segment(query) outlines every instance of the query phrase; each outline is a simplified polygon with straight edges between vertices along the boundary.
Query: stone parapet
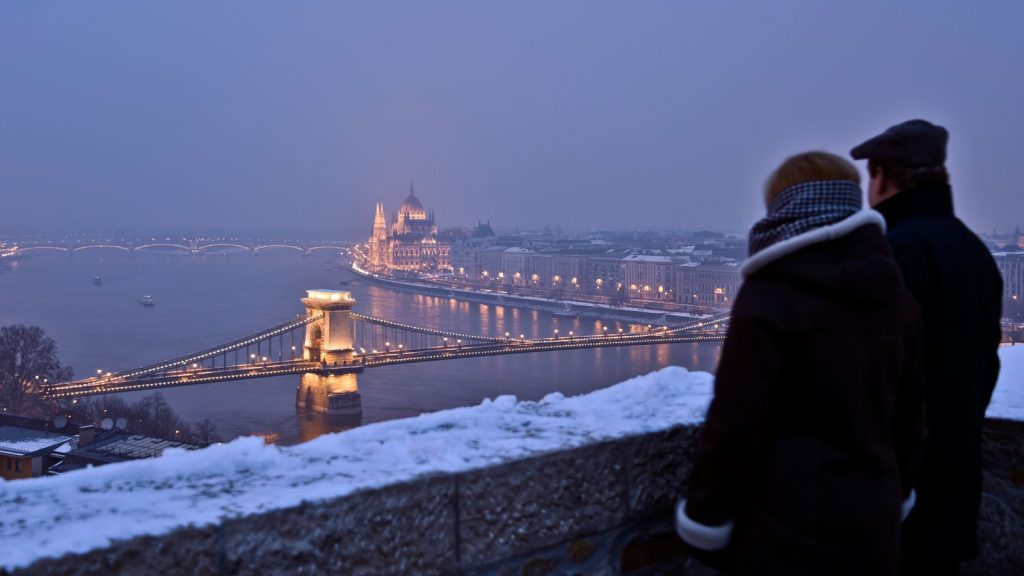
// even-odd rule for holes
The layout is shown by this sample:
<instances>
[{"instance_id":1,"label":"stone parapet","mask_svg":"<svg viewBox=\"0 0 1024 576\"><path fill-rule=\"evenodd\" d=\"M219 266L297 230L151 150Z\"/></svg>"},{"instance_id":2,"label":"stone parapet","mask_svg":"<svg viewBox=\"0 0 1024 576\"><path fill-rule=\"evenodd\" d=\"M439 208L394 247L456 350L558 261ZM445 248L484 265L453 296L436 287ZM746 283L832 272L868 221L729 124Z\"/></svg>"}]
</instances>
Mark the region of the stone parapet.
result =
<instances>
[{"instance_id":1,"label":"stone parapet","mask_svg":"<svg viewBox=\"0 0 1024 576\"><path fill-rule=\"evenodd\" d=\"M13 574L342 574L365 575L408 574L530 575L561 574L600 575L711 574L695 561L671 530L671 505L683 494L698 426L677 426L664 431L597 442L464 472L428 475L403 483L354 493L341 497L228 520L212 526L182 528L163 535L132 538L86 553L39 561ZM964 574L1022 574L1024 565L1024 421L989 420L985 434L985 475L981 525L982 556L964 568Z\"/></svg>"}]
</instances>

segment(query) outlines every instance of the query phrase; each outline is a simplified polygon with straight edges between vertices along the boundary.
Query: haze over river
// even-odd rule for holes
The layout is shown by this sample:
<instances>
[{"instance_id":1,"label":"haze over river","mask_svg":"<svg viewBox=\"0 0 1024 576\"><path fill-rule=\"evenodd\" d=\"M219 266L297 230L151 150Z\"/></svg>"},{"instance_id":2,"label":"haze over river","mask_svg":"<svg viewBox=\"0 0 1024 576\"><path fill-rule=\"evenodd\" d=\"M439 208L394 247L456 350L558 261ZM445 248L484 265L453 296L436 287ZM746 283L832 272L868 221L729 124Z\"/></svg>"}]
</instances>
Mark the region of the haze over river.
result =
<instances>
[{"instance_id":1,"label":"haze over river","mask_svg":"<svg viewBox=\"0 0 1024 576\"><path fill-rule=\"evenodd\" d=\"M18 323L40 326L57 341L62 362L74 367L76 377L87 377L98 369L115 372L205 348L283 322L305 311L299 300L309 288L350 290L358 301L355 311L411 324L485 335L524 334L530 337L552 336L553 331L595 334L607 325L610 333L628 325L591 319L557 318L546 312L417 295L372 284L344 270L339 256L325 252L307 257L288 251L263 253L192 256L172 254L124 254L110 249L77 253L72 260L64 253L35 253L13 263L11 271L0 271L0 326ZM568 396L587 392L670 365L713 372L721 347L717 342L567 351L455 360L370 369L358 377L363 406L362 424L411 416L430 411L473 404L506 393L532 401L556 390ZM278 443L292 443L359 423L297 413L294 405L298 375L254 380L161 389L166 400L188 422L212 418L225 440L244 434L276 434ZM147 308L138 302L141 295L151 295L157 305ZM132 401L152 392L122 394ZM92 284L95 276L102 276L102 286Z\"/></svg>"}]
</instances>

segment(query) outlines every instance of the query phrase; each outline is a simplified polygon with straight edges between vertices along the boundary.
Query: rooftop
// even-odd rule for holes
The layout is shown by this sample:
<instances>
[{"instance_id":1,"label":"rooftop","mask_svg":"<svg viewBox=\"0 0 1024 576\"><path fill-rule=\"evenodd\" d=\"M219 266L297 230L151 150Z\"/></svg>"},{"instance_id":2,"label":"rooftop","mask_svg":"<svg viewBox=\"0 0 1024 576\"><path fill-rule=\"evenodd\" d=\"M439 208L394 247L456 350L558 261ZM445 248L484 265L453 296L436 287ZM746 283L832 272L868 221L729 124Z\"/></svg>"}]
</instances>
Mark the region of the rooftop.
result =
<instances>
[{"instance_id":1,"label":"rooftop","mask_svg":"<svg viewBox=\"0 0 1024 576\"><path fill-rule=\"evenodd\" d=\"M0 454L19 457L31 456L41 453L49 452L65 443L74 439L74 437L58 433L6 425L0 427Z\"/></svg>"}]
</instances>

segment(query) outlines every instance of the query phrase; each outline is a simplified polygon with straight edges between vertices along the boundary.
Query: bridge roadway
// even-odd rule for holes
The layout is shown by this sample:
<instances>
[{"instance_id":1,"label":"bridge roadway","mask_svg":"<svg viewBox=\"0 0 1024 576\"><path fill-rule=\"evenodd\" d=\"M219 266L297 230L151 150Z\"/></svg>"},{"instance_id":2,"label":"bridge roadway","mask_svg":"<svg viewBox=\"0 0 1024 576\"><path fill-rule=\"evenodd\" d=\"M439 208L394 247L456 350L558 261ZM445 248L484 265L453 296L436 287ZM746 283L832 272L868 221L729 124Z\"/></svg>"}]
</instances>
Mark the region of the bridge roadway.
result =
<instances>
[{"instance_id":1,"label":"bridge roadway","mask_svg":"<svg viewBox=\"0 0 1024 576\"><path fill-rule=\"evenodd\" d=\"M16 247L15 254L33 251L57 251L71 254L87 250L102 249L120 250L129 253L155 249L172 250L194 254L200 254L212 250L228 248L247 251L251 254L256 254L267 250L282 249L297 251L307 255L319 250L345 251L349 244L336 241L321 242L299 241L263 241L259 240L219 241L196 239L197 240L165 241L99 241L65 242L30 241L24 242L12 241L11 244Z\"/></svg>"},{"instance_id":2,"label":"bridge roadway","mask_svg":"<svg viewBox=\"0 0 1024 576\"><path fill-rule=\"evenodd\" d=\"M722 340L724 336L718 332L704 333L682 332L677 329L660 328L652 331L635 333L529 339L503 339L499 342L492 341L475 344L451 345L414 350L394 350L357 355L351 364L329 364L299 359L274 362L259 362L219 368L204 367L168 371L158 374L147 373L137 376L112 375L95 377L73 382L50 385L47 395L53 398L68 398L247 379L251 379L314 372L325 374L335 374L361 372L365 369L414 363L489 356L623 346L652 345ZM709 322L694 322L702 327Z\"/></svg>"}]
</instances>

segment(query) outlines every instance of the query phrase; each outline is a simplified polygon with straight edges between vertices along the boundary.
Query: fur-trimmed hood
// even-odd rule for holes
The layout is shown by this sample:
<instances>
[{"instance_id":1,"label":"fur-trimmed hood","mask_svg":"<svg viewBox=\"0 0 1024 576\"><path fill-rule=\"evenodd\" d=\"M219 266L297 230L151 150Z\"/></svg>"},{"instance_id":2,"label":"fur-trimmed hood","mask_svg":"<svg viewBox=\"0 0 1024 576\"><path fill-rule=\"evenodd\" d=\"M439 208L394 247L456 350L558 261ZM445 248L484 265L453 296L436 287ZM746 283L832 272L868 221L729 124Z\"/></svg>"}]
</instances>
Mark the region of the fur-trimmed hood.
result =
<instances>
[{"instance_id":1,"label":"fur-trimmed hood","mask_svg":"<svg viewBox=\"0 0 1024 576\"><path fill-rule=\"evenodd\" d=\"M830 225L820 227L777 243L753 255L741 266L740 271L744 279L769 263L791 253L814 244L825 242L844 236L861 226L873 224L878 226L884 234L886 227L885 219L879 212L868 209L859 212L845 219Z\"/></svg>"},{"instance_id":2,"label":"fur-trimmed hood","mask_svg":"<svg viewBox=\"0 0 1024 576\"><path fill-rule=\"evenodd\" d=\"M770 278L809 289L835 300L859 306L876 305L892 297L902 282L884 237L885 221L880 214L872 210L864 210L834 224L818 228L769 246L746 261L740 271L748 281L752 276Z\"/></svg>"}]
</instances>

